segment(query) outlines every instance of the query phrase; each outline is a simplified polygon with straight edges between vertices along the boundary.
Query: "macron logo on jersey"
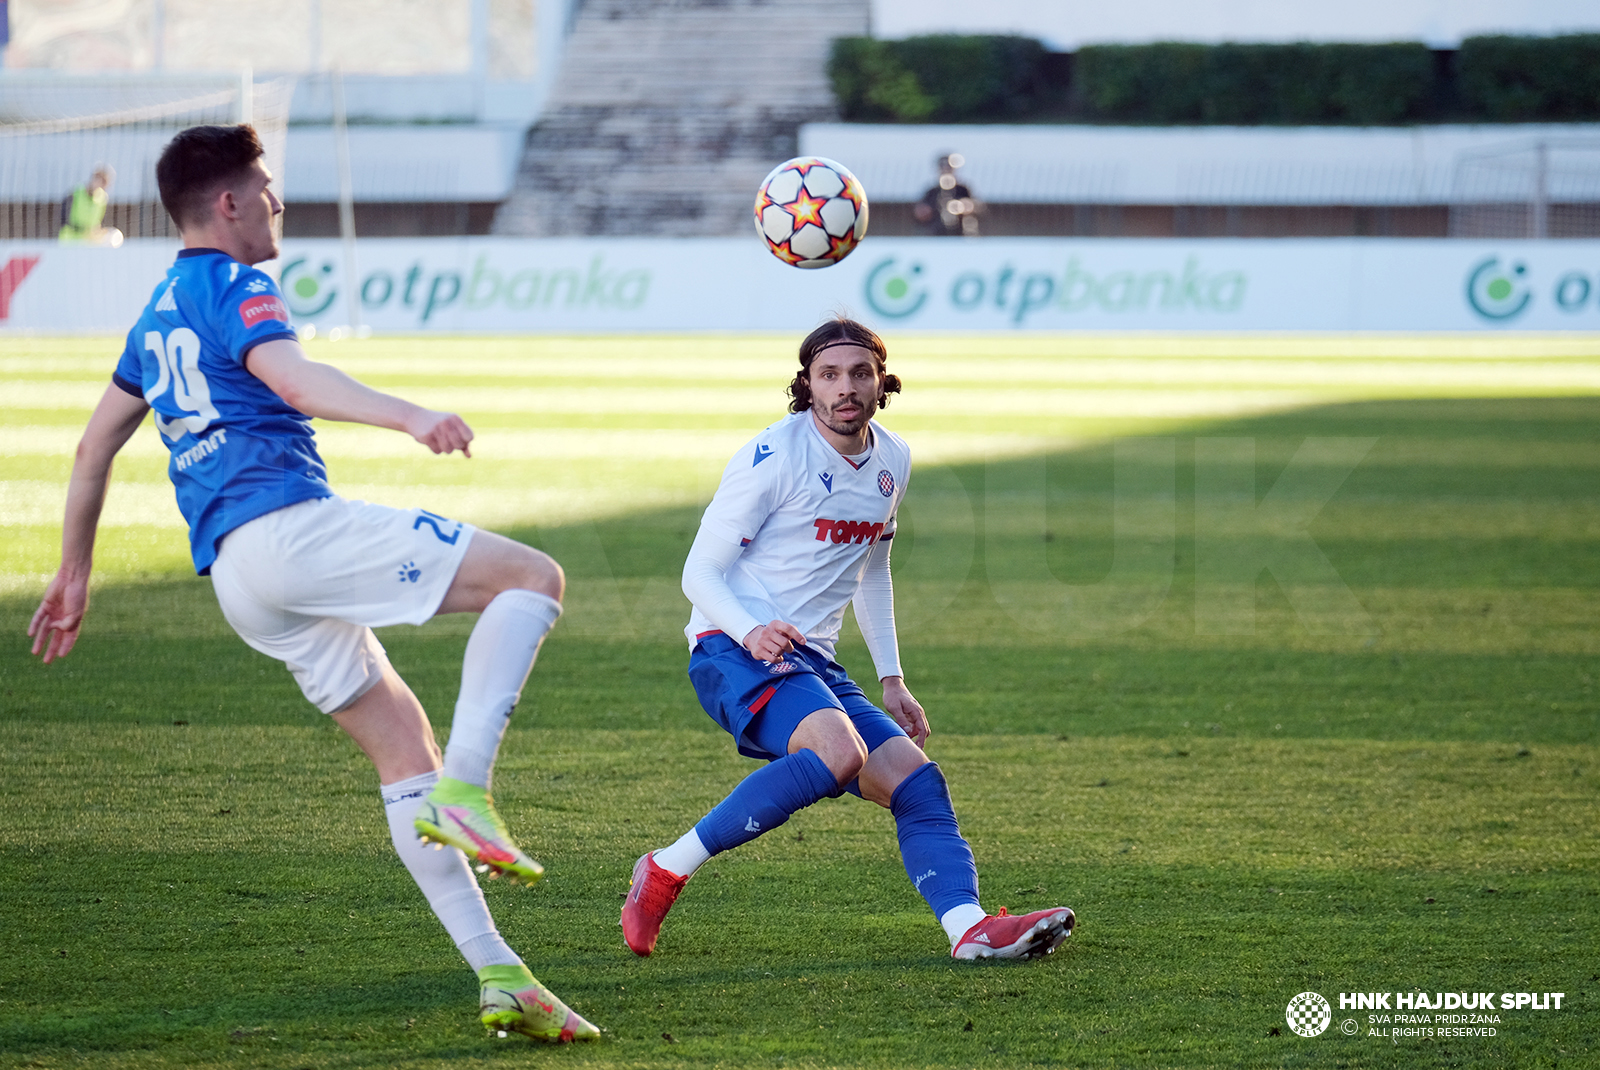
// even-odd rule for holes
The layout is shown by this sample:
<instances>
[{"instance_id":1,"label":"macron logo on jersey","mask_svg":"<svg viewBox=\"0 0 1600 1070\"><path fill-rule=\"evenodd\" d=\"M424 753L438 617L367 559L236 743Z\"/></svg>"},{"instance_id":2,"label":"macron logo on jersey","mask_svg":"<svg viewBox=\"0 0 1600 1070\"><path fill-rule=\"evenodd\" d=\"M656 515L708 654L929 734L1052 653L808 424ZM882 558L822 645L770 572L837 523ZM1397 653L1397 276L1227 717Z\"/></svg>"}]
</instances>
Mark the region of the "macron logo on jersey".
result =
<instances>
[{"instance_id":1,"label":"macron logo on jersey","mask_svg":"<svg viewBox=\"0 0 1600 1070\"><path fill-rule=\"evenodd\" d=\"M819 519L813 522L817 530L816 541L831 541L836 544L873 544L881 537L884 527L884 522L841 521L828 519Z\"/></svg>"},{"instance_id":2,"label":"macron logo on jersey","mask_svg":"<svg viewBox=\"0 0 1600 1070\"><path fill-rule=\"evenodd\" d=\"M288 311L283 301L275 295L264 295L246 300L239 307L239 313L246 328L249 329L266 320L277 320L287 324L289 320Z\"/></svg>"},{"instance_id":3,"label":"macron logo on jersey","mask_svg":"<svg viewBox=\"0 0 1600 1070\"><path fill-rule=\"evenodd\" d=\"M774 453L773 447L765 444L757 444L755 450L752 467L758 465Z\"/></svg>"},{"instance_id":4,"label":"macron logo on jersey","mask_svg":"<svg viewBox=\"0 0 1600 1070\"><path fill-rule=\"evenodd\" d=\"M832 487L832 474L827 472L818 474L820 479L829 493L831 493Z\"/></svg>"}]
</instances>

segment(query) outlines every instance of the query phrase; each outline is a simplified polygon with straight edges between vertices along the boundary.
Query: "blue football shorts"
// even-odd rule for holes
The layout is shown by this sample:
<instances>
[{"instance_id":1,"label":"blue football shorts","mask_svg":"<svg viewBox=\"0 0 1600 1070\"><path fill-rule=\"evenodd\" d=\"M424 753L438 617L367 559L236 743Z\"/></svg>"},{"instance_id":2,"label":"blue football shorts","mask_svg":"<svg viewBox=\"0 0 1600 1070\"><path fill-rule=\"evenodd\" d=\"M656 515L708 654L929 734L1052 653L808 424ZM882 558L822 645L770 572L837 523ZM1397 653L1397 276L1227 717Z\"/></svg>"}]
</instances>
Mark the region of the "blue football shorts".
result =
<instances>
[{"instance_id":1,"label":"blue football shorts","mask_svg":"<svg viewBox=\"0 0 1600 1070\"><path fill-rule=\"evenodd\" d=\"M888 739L907 734L888 714L870 702L841 665L805 646L785 654L784 661L771 665L756 658L722 631L703 633L691 654L688 672L703 709L734 738L741 755L768 761L788 754L788 741L803 718L820 709L831 707L844 711L865 743L869 754Z\"/></svg>"}]
</instances>

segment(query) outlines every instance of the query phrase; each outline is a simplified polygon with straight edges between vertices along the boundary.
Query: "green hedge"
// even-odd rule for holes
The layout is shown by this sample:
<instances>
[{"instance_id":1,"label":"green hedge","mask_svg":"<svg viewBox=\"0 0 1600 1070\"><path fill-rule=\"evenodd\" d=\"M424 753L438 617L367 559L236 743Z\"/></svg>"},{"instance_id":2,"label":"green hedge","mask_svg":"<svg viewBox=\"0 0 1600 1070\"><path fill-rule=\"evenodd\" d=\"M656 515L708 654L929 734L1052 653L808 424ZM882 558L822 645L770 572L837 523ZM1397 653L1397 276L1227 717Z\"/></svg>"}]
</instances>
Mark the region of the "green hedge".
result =
<instances>
[{"instance_id":1,"label":"green hedge","mask_svg":"<svg viewBox=\"0 0 1600 1070\"><path fill-rule=\"evenodd\" d=\"M1471 37L1462 43L1457 64L1459 93L1465 111L1488 121L1567 121L1600 119L1600 33L1547 38L1498 36Z\"/></svg>"},{"instance_id":2,"label":"green hedge","mask_svg":"<svg viewBox=\"0 0 1600 1070\"><path fill-rule=\"evenodd\" d=\"M836 39L827 69L844 118L859 121L932 122L1007 122L1034 119L1152 124L1331 124L1380 125L1450 121L1600 121L1600 33L1554 37L1479 37L1466 40L1457 54L1433 52L1420 43L1366 44L1208 45L1177 43L1089 46L1070 57L1048 54L1037 41L1020 37L936 35L887 42L861 37Z\"/></svg>"},{"instance_id":3,"label":"green hedge","mask_svg":"<svg viewBox=\"0 0 1600 1070\"><path fill-rule=\"evenodd\" d=\"M1122 122L1248 124L1394 124L1424 118L1434 97L1433 53L1421 43L1371 45L1203 45L1089 46L1077 52L1074 89L1088 117Z\"/></svg>"},{"instance_id":4,"label":"green hedge","mask_svg":"<svg viewBox=\"0 0 1600 1070\"><path fill-rule=\"evenodd\" d=\"M1042 73L1046 52L1037 40L1010 36L931 35L886 42L857 36L835 40L827 69L842 112L847 119L914 122L1006 121L1029 117L1051 102L1049 87L1043 84Z\"/></svg>"}]
</instances>

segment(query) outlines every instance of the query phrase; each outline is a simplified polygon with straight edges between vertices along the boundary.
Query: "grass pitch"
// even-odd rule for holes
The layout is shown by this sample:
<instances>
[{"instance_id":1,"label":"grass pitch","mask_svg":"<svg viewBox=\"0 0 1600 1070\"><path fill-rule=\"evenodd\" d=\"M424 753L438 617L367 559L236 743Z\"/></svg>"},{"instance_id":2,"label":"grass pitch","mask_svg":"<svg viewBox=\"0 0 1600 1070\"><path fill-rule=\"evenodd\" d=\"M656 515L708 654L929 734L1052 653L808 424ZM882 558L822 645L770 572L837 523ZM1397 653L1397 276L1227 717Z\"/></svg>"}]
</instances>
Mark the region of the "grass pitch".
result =
<instances>
[{"instance_id":1,"label":"grass pitch","mask_svg":"<svg viewBox=\"0 0 1600 1070\"><path fill-rule=\"evenodd\" d=\"M0 659L5 823L0 828L0 1066L385 1066L546 1061L605 1066L1547 1066L1595 1061L1600 919L1595 677L1600 671L1600 345L1593 339L1141 339L908 337L889 341L907 392L883 415L920 458L895 558L903 656L980 865L986 907L1074 906L1082 927L1052 960L1012 967L958 965L900 868L888 814L851 798L817 806L697 875L646 962L627 953L614 922L634 857L680 833L750 768L698 709L683 674L681 559L726 457L781 411L792 338L385 340L315 349L369 382L466 415L480 434L473 461L435 459L397 434L333 426L319 432L337 489L484 523L551 550L569 570L568 614L546 647L503 751L496 791L514 828L551 872L533 891L489 887L496 918L539 976L609 1033L601 1044L555 1052L481 1037L471 977L390 851L369 765L270 662L242 646L192 575L153 428L142 429L119 467L103 531L92 615L75 654L48 669L28 661L21 633L54 562L70 451L118 349L106 340L3 341L0 591L13 641ZM1408 1036L1337 1005L1339 992L1565 992L1561 1011L1499 1011L1494 1036ZM382 636L444 733L469 620L448 619ZM1333 1029L1308 1040L1285 1027L1285 1003L1307 989L1335 1002ZM853 636L840 660L871 673Z\"/></svg>"}]
</instances>

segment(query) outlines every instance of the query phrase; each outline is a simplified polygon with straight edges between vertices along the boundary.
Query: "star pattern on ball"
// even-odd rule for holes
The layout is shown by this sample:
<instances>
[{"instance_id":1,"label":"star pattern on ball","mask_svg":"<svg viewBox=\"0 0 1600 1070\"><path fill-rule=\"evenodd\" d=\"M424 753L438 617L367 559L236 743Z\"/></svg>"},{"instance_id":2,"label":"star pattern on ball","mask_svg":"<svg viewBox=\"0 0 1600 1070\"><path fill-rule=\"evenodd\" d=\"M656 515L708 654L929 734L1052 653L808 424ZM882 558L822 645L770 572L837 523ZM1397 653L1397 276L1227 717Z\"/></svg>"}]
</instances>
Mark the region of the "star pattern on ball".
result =
<instances>
[{"instance_id":1,"label":"star pattern on ball","mask_svg":"<svg viewBox=\"0 0 1600 1070\"><path fill-rule=\"evenodd\" d=\"M820 212L827 199L813 197L802 187L795 200L784 208L794 217L794 229L797 230L806 223L822 225Z\"/></svg>"},{"instance_id":2,"label":"star pattern on ball","mask_svg":"<svg viewBox=\"0 0 1600 1070\"><path fill-rule=\"evenodd\" d=\"M768 251L788 265L804 268L820 268L836 263L858 246L866 230L867 198L859 181L842 165L821 157L798 157L777 166L764 179L754 200L754 225Z\"/></svg>"},{"instance_id":3,"label":"star pattern on ball","mask_svg":"<svg viewBox=\"0 0 1600 1070\"><path fill-rule=\"evenodd\" d=\"M792 251L786 243L779 245L768 245L772 254L792 266L800 265L806 258Z\"/></svg>"}]
</instances>

